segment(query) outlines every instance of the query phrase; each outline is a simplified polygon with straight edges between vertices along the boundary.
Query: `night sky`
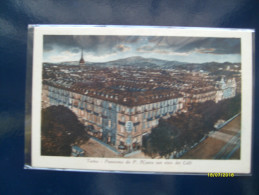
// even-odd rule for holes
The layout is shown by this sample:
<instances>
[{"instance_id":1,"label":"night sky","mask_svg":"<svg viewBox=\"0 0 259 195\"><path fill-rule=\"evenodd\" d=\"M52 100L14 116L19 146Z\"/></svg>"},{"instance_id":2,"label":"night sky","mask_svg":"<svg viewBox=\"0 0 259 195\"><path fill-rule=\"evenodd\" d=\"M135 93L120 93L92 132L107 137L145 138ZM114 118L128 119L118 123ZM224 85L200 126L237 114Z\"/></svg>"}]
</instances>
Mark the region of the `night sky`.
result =
<instances>
[{"instance_id":1,"label":"night sky","mask_svg":"<svg viewBox=\"0 0 259 195\"><path fill-rule=\"evenodd\" d=\"M43 62L55 62L78 61L80 58L81 52L81 48L83 48L85 61L92 62L105 62L129 57L136 56L141 56L147 58L154 58L171 61L191 62L195 63L212 62L241 62L240 45L240 39L236 38L217 38L195 37L178 37L146 36L84 36L62 35L44 35L44 45Z\"/></svg>"}]
</instances>

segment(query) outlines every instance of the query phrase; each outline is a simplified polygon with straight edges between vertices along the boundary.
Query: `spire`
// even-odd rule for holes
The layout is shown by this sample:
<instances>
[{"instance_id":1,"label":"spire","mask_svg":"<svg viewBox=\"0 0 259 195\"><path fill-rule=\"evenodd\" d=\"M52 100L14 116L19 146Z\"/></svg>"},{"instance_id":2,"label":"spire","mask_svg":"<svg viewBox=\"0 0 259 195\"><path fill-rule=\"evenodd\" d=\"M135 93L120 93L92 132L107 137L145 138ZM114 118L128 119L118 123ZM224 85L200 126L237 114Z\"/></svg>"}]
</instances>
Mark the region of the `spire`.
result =
<instances>
[{"instance_id":1,"label":"spire","mask_svg":"<svg viewBox=\"0 0 259 195\"><path fill-rule=\"evenodd\" d=\"M83 49L81 49L81 59L83 59Z\"/></svg>"},{"instance_id":2,"label":"spire","mask_svg":"<svg viewBox=\"0 0 259 195\"><path fill-rule=\"evenodd\" d=\"M81 50L81 58L79 62L79 65L85 65L85 62L83 56L83 47Z\"/></svg>"}]
</instances>

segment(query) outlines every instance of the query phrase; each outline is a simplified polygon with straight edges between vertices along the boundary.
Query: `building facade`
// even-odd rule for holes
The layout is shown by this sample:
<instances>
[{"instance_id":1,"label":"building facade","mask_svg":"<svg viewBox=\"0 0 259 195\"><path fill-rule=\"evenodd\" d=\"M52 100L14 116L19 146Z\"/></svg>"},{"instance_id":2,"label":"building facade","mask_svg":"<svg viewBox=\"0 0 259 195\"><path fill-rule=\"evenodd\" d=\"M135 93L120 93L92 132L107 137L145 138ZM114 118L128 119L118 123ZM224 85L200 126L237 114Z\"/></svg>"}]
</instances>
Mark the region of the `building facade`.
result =
<instances>
[{"instance_id":1,"label":"building facade","mask_svg":"<svg viewBox=\"0 0 259 195\"><path fill-rule=\"evenodd\" d=\"M107 143L117 148L125 148L129 150L136 149L142 145L142 139L143 135L150 133L151 129L158 125L159 118L167 118L180 111L184 108L184 100L183 96L168 97L161 100L159 100L140 105L139 104L130 106L117 103L115 98L114 101L109 101L104 99L100 99L93 96L88 96L88 95L48 85L43 85L43 89L42 104L44 108L53 105L62 105L67 107L73 111L78 117L81 122L86 126L93 126L89 133Z\"/></svg>"},{"instance_id":2,"label":"building facade","mask_svg":"<svg viewBox=\"0 0 259 195\"><path fill-rule=\"evenodd\" d=\"M183 92L184 95L186 99L185 103L186 102L187 104L198 103L202 103L208 101L213 101L217 103L220 101L227 99L232 98L236 96L237 86L235 78L228 79L224 80L223 78L218 82L217 82L215 86L211 86L208 88L197 88Z\"/></svg>"}]
</instances>

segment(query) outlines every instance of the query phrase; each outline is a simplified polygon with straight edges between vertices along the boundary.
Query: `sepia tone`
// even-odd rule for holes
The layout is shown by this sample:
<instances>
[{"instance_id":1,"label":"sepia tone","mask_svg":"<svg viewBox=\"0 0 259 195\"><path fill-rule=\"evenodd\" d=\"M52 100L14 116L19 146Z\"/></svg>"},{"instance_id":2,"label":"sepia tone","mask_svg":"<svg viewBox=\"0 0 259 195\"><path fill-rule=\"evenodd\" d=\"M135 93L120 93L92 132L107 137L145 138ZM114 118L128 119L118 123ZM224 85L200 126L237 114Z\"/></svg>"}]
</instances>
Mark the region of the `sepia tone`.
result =
<instances>
[{"instance_id":1,"label":"sepia tone","mask_svg":"<svg viewBox=\"0 0 259 195\"><path fill-rule=\"evenodd\" d=\"M42 109L55 105L61 105L70 109L84 126L90 140L85 143L77 143L80 148L84 149L86 156L109 157L131 157L150 158L142 152L143 140L152 133L152 129L158 126L160 120L166 120L179 114L184 113L188 114L194 105L212 101L215 105L224 100L230 99L241 93L241 66L240 62L225 62L189 63L150 58L146 58L139 56L134 56L107 62L88 62L87 57L82 46L80 49L80 56L77 61L55 63L47 62L43 63ZM191 155L185 145L180 151L175 151L170 153L171 158L177 158L182 156L182 158L213 158L216 154L205 156ZM214 142L209 140L219 136L215 136L221 132L219 131L214 134L204 135L203 140L209 136L206 142ZM221 129L220 125L226 124L224 119L215 124L215 129ZM235 131L240 132L240 126ZM234 144L240 145L240 140ZM235 151L239 149L239 147L235 147ZM218 142L213 145L219 145Z\"/></svg>"}]
</instances>

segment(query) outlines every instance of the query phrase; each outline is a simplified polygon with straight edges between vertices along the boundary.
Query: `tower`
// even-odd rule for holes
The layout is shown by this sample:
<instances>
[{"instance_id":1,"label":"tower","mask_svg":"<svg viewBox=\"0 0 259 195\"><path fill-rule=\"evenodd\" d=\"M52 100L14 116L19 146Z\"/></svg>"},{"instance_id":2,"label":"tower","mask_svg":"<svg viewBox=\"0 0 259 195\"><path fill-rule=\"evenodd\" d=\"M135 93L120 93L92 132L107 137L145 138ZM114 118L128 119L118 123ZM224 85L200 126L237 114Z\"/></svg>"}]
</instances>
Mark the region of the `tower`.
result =
<instances>
[{"instance_id":1,"label":"tower","mask_svg":"<svg viewBox=\"0 0 259 195\"><path fill-rule=\"evenodd\" d=\"M81 59L79 61L79 65L85 65L85 62L83 56L83 47L81 50Z\"/></svg>"}]
</instances>

